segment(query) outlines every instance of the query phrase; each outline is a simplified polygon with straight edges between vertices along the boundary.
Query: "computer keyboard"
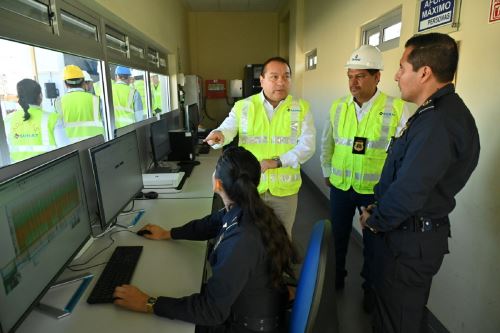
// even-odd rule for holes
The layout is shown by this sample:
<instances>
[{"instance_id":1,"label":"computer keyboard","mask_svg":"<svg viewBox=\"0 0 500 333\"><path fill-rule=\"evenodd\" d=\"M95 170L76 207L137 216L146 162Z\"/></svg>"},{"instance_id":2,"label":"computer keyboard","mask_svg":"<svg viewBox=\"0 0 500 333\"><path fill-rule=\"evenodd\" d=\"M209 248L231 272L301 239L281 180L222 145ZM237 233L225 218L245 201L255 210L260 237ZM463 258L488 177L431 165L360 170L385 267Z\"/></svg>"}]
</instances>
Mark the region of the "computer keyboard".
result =
<instances>
[{"instance_id":1,"label":"computer keyboard","mask_svg":"<svg viewBox=\"0 0 500 333\"><path fill-rule=\"evenodd\" d=\"M130 283L135 268L143 249L143 246L118 246L115 249L94 287L90 295L87 300L87 303L91 304L106 303L113 303L113 294L116 287L121 285Z\"/></svg>"}]
</instances>

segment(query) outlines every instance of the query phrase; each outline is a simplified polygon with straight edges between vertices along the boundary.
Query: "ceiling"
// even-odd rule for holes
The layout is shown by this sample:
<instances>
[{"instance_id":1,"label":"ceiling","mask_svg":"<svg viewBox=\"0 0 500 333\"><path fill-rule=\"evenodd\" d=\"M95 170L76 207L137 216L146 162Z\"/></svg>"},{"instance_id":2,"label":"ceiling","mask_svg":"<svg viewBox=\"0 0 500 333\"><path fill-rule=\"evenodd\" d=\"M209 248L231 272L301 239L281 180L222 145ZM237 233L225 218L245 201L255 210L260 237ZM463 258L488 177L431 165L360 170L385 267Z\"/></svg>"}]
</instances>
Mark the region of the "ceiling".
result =
<instances>
[{"instance_id":1,"label":"ceiling","mask_svg":"<svg viewBox=\"0 0 500 333\"><path fill-rule=\"evenodd\" d=\"M277 12L288 0L182 0L189 11L241 11L273 12Z\"/></svg>"}]
</instances>

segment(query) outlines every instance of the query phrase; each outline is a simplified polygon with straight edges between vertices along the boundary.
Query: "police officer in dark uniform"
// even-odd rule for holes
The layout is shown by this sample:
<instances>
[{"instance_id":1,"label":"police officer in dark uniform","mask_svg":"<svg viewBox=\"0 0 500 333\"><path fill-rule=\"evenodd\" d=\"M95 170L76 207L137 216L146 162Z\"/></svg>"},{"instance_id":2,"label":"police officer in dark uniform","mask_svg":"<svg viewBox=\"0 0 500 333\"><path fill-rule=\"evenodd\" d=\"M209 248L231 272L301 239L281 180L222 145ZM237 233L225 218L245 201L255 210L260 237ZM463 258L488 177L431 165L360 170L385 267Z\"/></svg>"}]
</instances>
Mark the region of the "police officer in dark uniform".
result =
<instances>
[{"instance_id":1,"label":"police officer in dark uniform","mask_svg":"<svg viewBox=\"0 0 500 333\"><path fill-rule=\"evenodd\" d=\"M181 298L165 297L150 297L135 287L127 285L116 288L114 296L119 298L114 304L136 311L153 313L159 316L191 322L206 327L206 332L235 332L240 333L263 332L281 332L284 326L283 316L288 300L288 293L283 281L283 273L293 274L291 267L296 255L283 225L273 212L260 198L257 189L261 173L260 164L250 152L240 146L225 150L217 164L213 179L214 191L220 195L225 205L224 209L204 218L192 221L181 227L165 230L155 225L147 225L144 229L150 231L144 236L150 239L174 239L207 240L215 237L216 241L209 258L211 269L211 276L202 292Z\"/></svg>"},{"instance_id":2,"label":"police officer in dark uniform","mask_svg":"<svg viewBox=\"0 0 500 333\"><path fill-rule=\"evenodd\" d=\"M420 332L424 321L424 310L428 299L433 276L437 273L448 250L448 238L450 234L449 214L455 207L455 196L465 185L478 162L480 148L478 131L471 113L460 97L456 94L452 83L458 60L457 43L446 34L431 33L412 37L408 40L395 78L401 90L402 99L419 105L417 111L408 121L405 130L392 144L379 183L375 189L376 204L364 208L360 219L361 225L376 234L374 242L375 260L373 270L374 289L376 296L376 310L374 314L374 332L390 333L394 332L415 333Z\"/></svg>"}]
</instances>

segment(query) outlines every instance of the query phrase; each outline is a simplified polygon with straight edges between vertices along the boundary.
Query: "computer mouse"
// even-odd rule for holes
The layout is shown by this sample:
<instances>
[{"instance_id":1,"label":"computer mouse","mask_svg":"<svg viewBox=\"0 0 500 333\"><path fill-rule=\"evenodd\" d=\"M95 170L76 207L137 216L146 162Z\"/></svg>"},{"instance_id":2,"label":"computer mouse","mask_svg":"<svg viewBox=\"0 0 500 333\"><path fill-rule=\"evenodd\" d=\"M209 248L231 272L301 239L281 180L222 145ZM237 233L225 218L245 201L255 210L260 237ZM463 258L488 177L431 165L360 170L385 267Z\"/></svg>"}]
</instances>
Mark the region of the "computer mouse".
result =
<instances>
[{"instance_id":1,"label":"computer mouse","mask_svg":"<svg viewBox=\"0 0 500 333\"><path fill-rule=\"evenodd\" d=\"M154 191L152 191L144 193L144 197L148 199L154 199L158 198L158 193Z\"/></svg>"},{"instance_id":2,"label":"computer mouse","mask_svg":"<svg viewBox=\"0 0 500 333\"><path fill-rule=\"evenodd\" d=\"M151 231L150 231L146 229L142 229L138 231L137 232L136 234L140 236L148 235L152 234Z\"/></svg>"}]
</instances>

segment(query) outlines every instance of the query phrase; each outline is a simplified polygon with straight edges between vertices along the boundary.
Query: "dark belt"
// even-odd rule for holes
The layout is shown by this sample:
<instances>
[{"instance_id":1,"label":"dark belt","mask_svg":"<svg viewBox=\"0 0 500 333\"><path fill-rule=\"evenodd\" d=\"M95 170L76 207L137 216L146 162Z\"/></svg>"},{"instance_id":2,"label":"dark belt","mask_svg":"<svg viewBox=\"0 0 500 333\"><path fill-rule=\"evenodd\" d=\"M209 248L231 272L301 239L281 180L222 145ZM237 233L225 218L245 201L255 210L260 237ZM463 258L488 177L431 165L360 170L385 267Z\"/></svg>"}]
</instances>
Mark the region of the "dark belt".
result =
<instances>
[{"instance_id":1,"label":"dark belt","mask_svg":"<svg viewBox=\"0 0 500 333\"><path fill-rule=\"evenodd\" d=\"M244 327L249 330L253 331L262 332L270 332L275 330L278 328L280 320L279 321L279 316L271 317L262 317L258 318L238 315L233 313L232 316L232 321Z\"/></svg>"},{"instance_id":2,"label":"dark belt","mask_svg":"<svg viewBox=\"0 0 500 333\"><path fill-rule=\"evenodd\" d=\"M444 226L449 225L449 217L436 218L416 217L412 217L400 224L400 226L396 229L400 230L414 232L424 232L437 231L440 227Z\"/></svg>"}]
</instances>

